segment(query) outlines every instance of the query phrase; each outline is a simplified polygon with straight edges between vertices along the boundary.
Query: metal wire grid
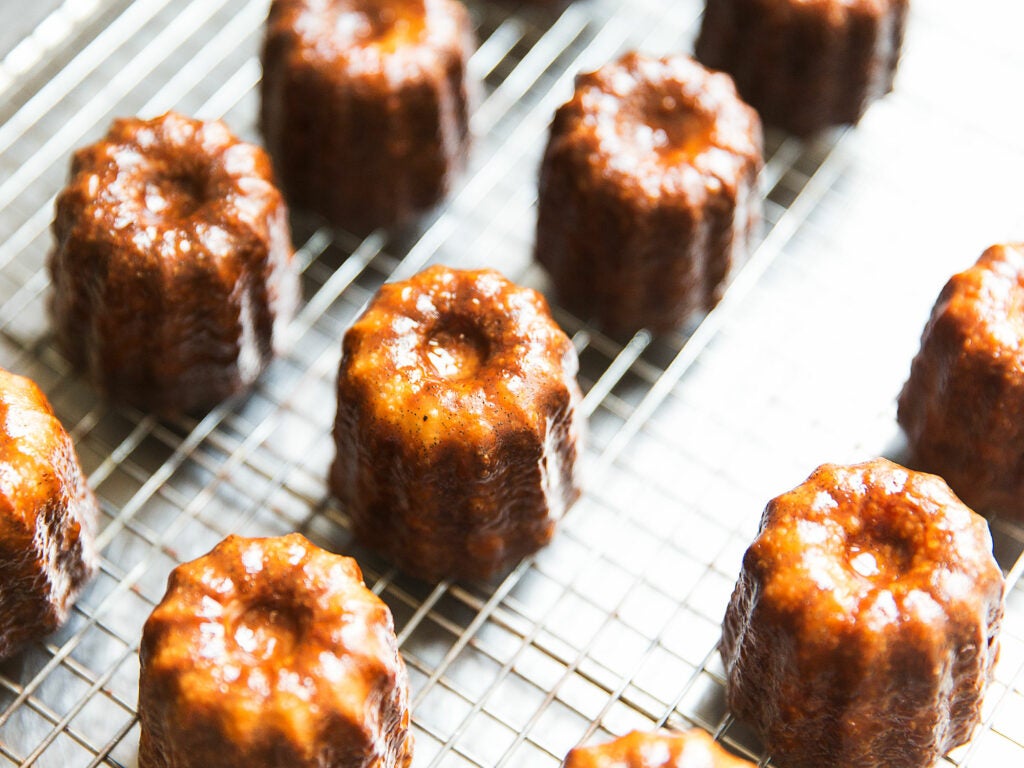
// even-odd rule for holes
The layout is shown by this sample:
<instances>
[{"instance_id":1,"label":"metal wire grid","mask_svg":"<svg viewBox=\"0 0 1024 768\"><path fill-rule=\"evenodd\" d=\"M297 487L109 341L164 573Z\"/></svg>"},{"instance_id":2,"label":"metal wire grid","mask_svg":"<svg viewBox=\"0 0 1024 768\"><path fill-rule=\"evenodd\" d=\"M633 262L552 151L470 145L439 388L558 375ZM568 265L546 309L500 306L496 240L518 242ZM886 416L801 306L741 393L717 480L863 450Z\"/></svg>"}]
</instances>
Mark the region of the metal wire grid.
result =
<instances>
[{"instance_id":1,"label":"metal wire grid","mask_svg":"<svg viewBox=\"0 0 1024 768\"><path fill-rule=\"evenodd\" d=\"M265 3L236 0L68 2L59 11L75 23L51 23L15 61L32 74L19 82L9 56L0 67L0 218L0 361L39 380L73 434L102 505L103 569L63 631L0 669L0 763L19 765L134 765L137 736L134 715L139 631L174 565L204 552L226 533L271 534L300 529L322 544L357 555L371 585L392 606L414 689L417 766L555 765L576 742L659 723L697 722L756 759L759 746L724 711L716 646L722 609L765 498L796 482L820 461L898 453L891 404L935 290L908 271L873 307L864 307L861 290L879 270L894 271L881 235L842 247L847 213L884 188L889 224L928 217L904 210L927 189L869 165L878 147L887 165L911 158L885 131L894 125L949 120L935 144L968 155L969 120L929 98L928 79L908 55L899 92L875 109L855 134L836 134L808 147L772 134L764 183L770 197L765 240L718 310L687 338L610 340L560 312L581 353L592 439L586 456L590 491L565 520L555 544L492 585L427 585L406 578L349 542L347 519L324 492L339 338L362 304L385 279L410 274L429 261L498 265L515 279L537 285L543 278L529 263L537 162L550 112L569 93L572 74L633 46L655 51L689 47L700 2L581 3L557 10L476 3L481 45L471 67L487 84L487 96L473 115L479 145L465 183L433 218L414 230L359 240L297 221L307 303L291 331L292 351L273 366L249 398L220 407L203 420L164 423L98 401L51 347L43 306L50 209L72 147L97 138L114 114L155 114L171 106L206 117L223 115L234 128L254 139L256 53ZM1024 596L1018 585L1011 595L1003 655L982 734L952 759L958 765L1015 765L1023 755ZM880 322L900 321L897 342L873 337L872 358L855 361L872 375L843 378L853 362L820 356L821 325L849 343L863 334L866 309ZM939 281L984 244L983 222L1018 222L979 200L945 263L928 264L929 279ZM980 47L946 4L915 13L911 52L948 39ZM993 163L1023 162L998 125L981 138ZM1023 547L1020 531L995 523L1000 562L1012 566ZM1019 66L1015 47L998 48L1000 64ZM823 321L815 328L802 319L809 305ZM889 298L901 311L879 312Z\"/></svg>"}]
</instances>

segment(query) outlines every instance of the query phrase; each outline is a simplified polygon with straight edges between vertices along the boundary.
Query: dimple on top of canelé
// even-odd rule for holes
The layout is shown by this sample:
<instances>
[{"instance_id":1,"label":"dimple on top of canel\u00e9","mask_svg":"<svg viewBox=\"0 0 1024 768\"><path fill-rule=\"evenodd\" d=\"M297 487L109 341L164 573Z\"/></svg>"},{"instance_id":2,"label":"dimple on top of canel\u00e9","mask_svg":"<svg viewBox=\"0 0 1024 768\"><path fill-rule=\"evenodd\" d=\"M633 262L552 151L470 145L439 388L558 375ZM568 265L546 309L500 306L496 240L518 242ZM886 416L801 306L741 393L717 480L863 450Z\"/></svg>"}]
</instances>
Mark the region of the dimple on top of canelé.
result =
<instances>
[{"instance_id":1,"label":"dimple on top of canel\u00e9","mask_svg":"<svg viewBox=\"0 0 1024 768\"><path fill-rule=\"evenodd\" d=\"M435 265L406 282L384 285L375 301L345 336L344 355L348 362L343 383L375 393L370 402L380 420L402 426L405 438L428 448L443 440L463 438L483 442L507 426L524 424L540 434L546 427L550 382L571 379L576 369L576 358L570 341L551 319L545 299L535 290L519 287L494 270L461 271Z\"/></svg>"},{"instance_id":2,"label":"dimple on top of canel\u00e9","mask_svg":"<svg viewBox=\"0 0 1024 768\"><path fill-rule=\"evenodd\" d=\"M741 101L729 76L710 72L685 55L655 59L631 52L614 63L578 76L574 97L559 109L551 136L578 147L588 158L584 166L591 184L614 185L616 195L630 190L655 202L666 196L681 196L682 201L700 197L729 185L745 162L760 164L761 126L755 111Z\"/></svg>"},{"instance_id":3,"label":"dimple on top of canel\u00e9","mask_svg":"<svg viewBox=\"0 0 1024 768\"><path fill-rule=\"evenodd\" d=\"M589 747L579 747L569 752L563 768L752 768L752 763L734 756L722 748L709 734L697 729L683 733L674 733L667 731L644 732L634 731L610 742Z\"/></svg>"},{"instance_id":4,"label":"dimple on top of canel\u00e9","mask_svg":"<svg viewBox=\"0 0 1024 768\"><path fill-rule=\"evenodd\" d=\"M279 35L292 41L293 56L307 64L330 65L322 71L326 76L335 68L346 77L381 74L396 80L414 78L424 71L433 71L437 66L436 49L461 49L467 26L467 12L460 3L446 0L274 0L268 25L268 35Z\"/></svg>"},{"instance_id":5,"label":"dimple on top of canel\u00e9","mask_svg":"<svg viewBox=\"0 0 1024 768\"><path fill-rule=\"evenodd\" d=\"M322 765L326 754L334 766L342 753L361 761L359 765L406 766L409 754L406 670L397 650L391 615L384 603L365 587L356 561L321 550L298 533L278 538L252 539L230 536L207 555L175 569L169 578L167 593L145 624L141 649L140 717L143 725L143 756L150 765L184 765L168 754L216 755L222 748L236 751L240 759L259 759L265 755L288 756L294 765Z\"/></svg>"},{"instance_id":6,"label":"dimple on top of canel\u00e9","mask_svg":"<svg viewBox=\"0 0 1024 768\"><path fill-rule=\"evenodd\" d=\"M110 258L160 259L165 269L173 271L185 262L203 258L233 271L240 239L269 238L267 216L282 205L281 194L273 184L269 157L257 146L238 140L220 121L204 122L169 113L152 121L130 118L115 120L104 140L77 151L73 158L70 181L57 201L58 216L74 210L73 231L63 235L94 244L113 243L124 247L109 252Z\"/></svg>"},{"instance_id":7,"label":"dimple on top of canel\u00e9","mask_svg":"<svg viewBox=\"0 0 1024 768\"><path fill-rule=\"evenodd\" d=\"M855 466L823 465L803 485L772 500L765 512L761 532L743 560L748 576L763 581L761 603L765 610L799 617L802 644L809 650L819 643L833 644L852 631L872 635L894 621L932 622L938 615L975 614L979 595L1000 594L1002 578L992 556L991 538L985 521L960 502L939 477L902 469L883 459ZM813 600L808 600L808 589L813 589Z\"/></svg>"}]
</instances>

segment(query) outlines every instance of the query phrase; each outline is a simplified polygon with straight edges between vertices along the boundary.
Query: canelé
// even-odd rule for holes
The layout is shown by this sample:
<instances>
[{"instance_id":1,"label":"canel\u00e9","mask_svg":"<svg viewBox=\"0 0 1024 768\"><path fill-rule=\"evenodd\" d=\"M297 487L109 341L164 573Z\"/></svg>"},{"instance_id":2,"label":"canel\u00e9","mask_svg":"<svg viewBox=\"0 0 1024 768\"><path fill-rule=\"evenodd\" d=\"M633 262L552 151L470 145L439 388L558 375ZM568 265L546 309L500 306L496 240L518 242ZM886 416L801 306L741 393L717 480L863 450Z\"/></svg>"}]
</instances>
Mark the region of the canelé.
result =
<instances>
[{"instance_id":1,"label":"canel\u00e9","mask_svg":"<svg viewBox=\"0 0 1024 768\"><path fill-rule=\"evenodd\" d=\"M68 184L58 197L53 228L56 244L47 261L52 282L51 310L58 344L69 358L108 396L163 415L201 411L249 387L272 358L274 340L280 337L298 301L298 279L292 256L287 209L274 183L268 156L258 147L238 140L221 121L204 122L169 113L151 120L117 119L104 139L75 153Z\"/></svg>"},{"instance_id":2,"label":"canel\u00e9","mask_svg":"<svg viewBox=\"0 0 1024 768\"><path fill-rule=\"evenodd\" d=\"M579 747L571 751L564 762L564 768L753 768L753 764L734 756L726 751L705 732L696 729L683 733L672 733L667 731L647 732L635 731L611 742L589 747Z\"/></svg>"},{"instance_id":3,"label":"canel\u00e9","mask_svg":"<svg viewBox=\"0 0 1024 768\"><path fill-rule=\"evenodd\" d=\"M707 0L701 29L696 45L697 56L706 66L730 73L744 99L758 110L766 124L778 126L798 135L808 135L828 126L857 123L871 103L891 91L901 52L910 0Z\"/></svg>"},{"instance_id":4,"label":"canel\u00e9","mask_svg":"<svg viewBox=\"0 0 1024 768\"><path fill-rule=\"evenodd\" d=\"M98 515L97 503L85 480L72 440L60 424L43 392L30 380L0 369L0 660L10 657L30 642L51 633L65 622L74 600L99 565L93 537Z\"/></svg>"},{"instance_id":5,"label":"canel\u00e9","mask_svg":"<svg viewBox=\"0 0 1024 768\"><path fill-rule=\"evenodd\" d=\"M728 75L712 73L682 54L655 60L632 52L594 72L577 76L575 94L555 115L541 169L535 254L552 278L559 301L571 311L614 332L631 332L644 327L660 333L682 325L695 313L711 309L720 299L732 270L747 259L762 207L756 178L762 165L762 128L755 111L741 101Z\"/></svg>"},{"instance_id":6,"label":"canel\u00e9","mask_svg":"<svg viewBox=\"0 0 1024 768\"><path fill-rule=\"evenodd\" d=\"M995 511L1017 521L1024 521L1024 327L1020 314L1024 303L1024 244L1008 244L990 247L971 268L951 278L940 294L922 336L921 345L899 399L898 418L907 435L915 460L923 469L941 475L964 501L983 514Z\"/></svg>"},{"instance_id":7,"label":"canel\u00e9","mask_svg":"<svg viewBox=\"0 0 1024 768\"><path fill-rule=\"evenodd\" d=\"M998 632L1003 612L1004 585L985 520L965 506L939 477L907 470L884 459L849 466L823 465L805 483L769 502L757 537L745 554L741 573L726 613L721 648L727 679L727 702L734 716L758 729L774 761L787 768L819 768L823 766L885 766L889 768L927 768L951 749L967 741L980 718L981 703L998 654Z\"/></svg>"},{"instance_id":8,"label":"canel\u00e9","mask_svg":"<svg viewBox=\"0 0 1024 768\"><path fill-rule=\"evenodd\" d=\"M338 380L338 407L334 433L337 450L329 484L351 517L356 537L385 554L403 570L426 579L490 577L549 542L558 519L579 494L576 467L582 423L575 348L550 315L546 302L538 292L514 285L494 270L464 271L437 266L409 280L385 285L345 336Z\"/></svg>"},{"instance_id":9,"label":"canel\u00e9","mask_svg":"<svg viewBox=\"0 0 1024 768\"><path fill-rule=\"evenodd\" d=\"M141 728L139 768L255 768L259 766L287 766L295 768L407 768L411 760L407 672L398 651L390 610L368 589L354 560L321 550L298 533L278 538L252 539L230 536L206 555L171 572L166 595L145 624L140 651L139 719Z\"/></svg>"},{"instance_id":10,"label":"canel\u00e9","mask_svg":"<svg viewBox=\"0 0 1024 768\"><path fill-rule=\"evenodd\" d=\"M318 213L332 223L358 233L405 221L441 201L466 160L469 144L469 106L472 87L467 80L466 65L475 45L469 13L458 0L274 0L271 7L263 53L261 125L263 133L290 205Z\"/></svg>"}]
</instances>

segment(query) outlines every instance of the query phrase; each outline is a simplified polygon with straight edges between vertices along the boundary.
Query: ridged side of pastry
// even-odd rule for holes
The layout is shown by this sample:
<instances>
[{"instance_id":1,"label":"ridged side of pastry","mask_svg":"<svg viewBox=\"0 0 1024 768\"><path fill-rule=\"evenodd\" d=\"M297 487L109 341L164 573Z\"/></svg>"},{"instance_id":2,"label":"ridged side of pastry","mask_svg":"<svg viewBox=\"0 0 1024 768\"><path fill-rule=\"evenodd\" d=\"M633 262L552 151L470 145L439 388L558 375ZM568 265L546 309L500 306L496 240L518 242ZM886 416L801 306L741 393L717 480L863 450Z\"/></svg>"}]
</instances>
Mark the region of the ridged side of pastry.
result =
<instances>
[{"instance_id":1,"label":"ridged side of pastry","mask_svg":"<svg viewBox=\"0 0 1024 768\"><path fill-rule=\"evenodd\" d=\"M1020 346L1021 330L1020 309L1024 301L1024 244L1007 244L990 247L972 267L952 277L941 292L922 335L920 348L898 401L898 419L906 434L916 462L924 469L943 476L958 495L983 514L998 512L1018 521L1024 520L1024 354Z\"/></svg>"}]
</instances>

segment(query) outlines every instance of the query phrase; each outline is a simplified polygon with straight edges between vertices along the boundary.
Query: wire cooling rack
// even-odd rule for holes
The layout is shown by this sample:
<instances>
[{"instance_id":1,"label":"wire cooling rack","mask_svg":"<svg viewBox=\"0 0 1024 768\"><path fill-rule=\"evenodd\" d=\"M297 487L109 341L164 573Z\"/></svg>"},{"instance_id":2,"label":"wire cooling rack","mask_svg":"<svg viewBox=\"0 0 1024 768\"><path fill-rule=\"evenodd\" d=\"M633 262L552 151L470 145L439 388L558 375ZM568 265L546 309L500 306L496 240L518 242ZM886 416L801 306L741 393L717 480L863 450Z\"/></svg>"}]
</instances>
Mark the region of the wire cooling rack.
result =
<instances>
[{"instance_id":1,"label":"wire cooling rack","mask_svg":"<svg viewBox=\"0 0 1024 768\"><path fill-rule=\"evenodd\" d=\"M590 437L584 465L589 487L551 546L493 583L428 585L405 577L350 542L348 519L324 489L342 332L381 283L433 263L499 267L515 280L544 288L543 274L530 263L537 170L551 113L570 94L573 75L635 47L654 53L691 49L701 9L699 0L597 0L562 3L473 2L480 43L470 69L486 86L472 121L477 140L469 172L446 204L414 228L357 239L298 219L294 235L304 273L305 306L290 329L290 348L248 397L226 403L201 420L162 421L97 399L53 347L44 308L52 199L64 181L71 149L100 137L113 116L178 111L224 119L240 134L256 141L258 50L267 0L69 0L32 5L0 0L3 21L33 30L0 60L0 364L38 380L73 436L101 504L102 569L63 630L0 667L0 765L135 766L138 734L135 716L140 628L176 564L205 552L229 532L266 536L300 529L320 544L358 557L371 587L391 605L413 685L416 766L556 766L573 745L659 724L702 726L748 757L766 763L754 736L727 716L716 646L724 606L766 500L800 481L819 463L904 455L893 406L931 305L944 280L994 242L1022 237L1024 213L1021 203L1024 52L1015 33L1024 22L1021 5L996 0L916 2L897 90L870 110L862 125L805 143L769 132L763 185L768 199L763 241L721 305L693 330L664 338L610 339L561 311L556 314L580 351ZM1024 533L995 520L996 551L1011 580L1002 656L978 734L947 763L989 767L1024 765L1024 593L1018 582Z\"/></svg>"}]
</instances>

